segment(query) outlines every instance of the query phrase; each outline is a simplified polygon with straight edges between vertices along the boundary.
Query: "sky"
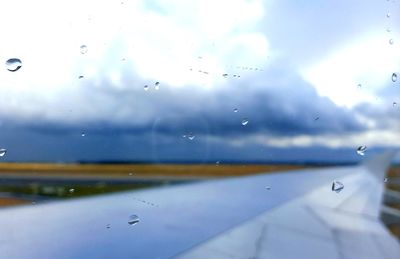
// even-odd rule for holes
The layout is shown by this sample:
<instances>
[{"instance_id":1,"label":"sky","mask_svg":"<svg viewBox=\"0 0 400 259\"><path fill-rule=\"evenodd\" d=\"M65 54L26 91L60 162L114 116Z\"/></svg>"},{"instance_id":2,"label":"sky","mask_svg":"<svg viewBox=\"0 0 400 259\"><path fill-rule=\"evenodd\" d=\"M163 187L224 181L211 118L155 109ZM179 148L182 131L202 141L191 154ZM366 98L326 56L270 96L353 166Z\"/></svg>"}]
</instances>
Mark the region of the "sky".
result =
<instances>
[{"instance_id":1,"label":"sky","mask_svg":"<svg viewBox=\"0 0 400 259\"><path fill-rule=\"evenodd\" d=\"M360 161L386 149L400 149L400 80L392 80L393 73L400 74L400 0L350 1L321 1L201 0L73 1L7 1L0 5L0 29L4 40L0 41L0 60L4 65L0 72L0 147L8 150L2 161L48 161L63 162L86 161L195 161L204 163L238 161ZM22 67L12 73L6 61L16 57L22 61ZM367 146L365 157L355 153L358 146Z\"/></svg>"}]
</instances>

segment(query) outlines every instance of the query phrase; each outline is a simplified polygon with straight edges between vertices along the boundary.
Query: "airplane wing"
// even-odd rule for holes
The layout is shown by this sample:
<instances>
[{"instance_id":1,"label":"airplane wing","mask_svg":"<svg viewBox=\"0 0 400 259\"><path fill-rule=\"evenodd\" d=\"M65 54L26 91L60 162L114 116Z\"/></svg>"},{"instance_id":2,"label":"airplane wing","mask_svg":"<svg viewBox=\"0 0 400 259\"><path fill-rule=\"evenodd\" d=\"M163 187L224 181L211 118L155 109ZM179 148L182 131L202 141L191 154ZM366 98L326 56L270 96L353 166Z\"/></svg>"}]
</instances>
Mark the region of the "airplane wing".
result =
<instances>
[{"instance_id":1,"label":"airplane wing","mask_svg":"<svg viewBox=\"0 0 400 259\"><path fill-rule=\"evenodd\" d=\"M384 154L366 163L355 166L302 170L285 173L258 175L200 182L136 191L36 205L2 209L0 213L0 258L191 258L333 258L337 259L372 258L400 258L400 245L380 221L379 214L382 200L384 172L393 154Z\"/></svg>"}]
</instances>

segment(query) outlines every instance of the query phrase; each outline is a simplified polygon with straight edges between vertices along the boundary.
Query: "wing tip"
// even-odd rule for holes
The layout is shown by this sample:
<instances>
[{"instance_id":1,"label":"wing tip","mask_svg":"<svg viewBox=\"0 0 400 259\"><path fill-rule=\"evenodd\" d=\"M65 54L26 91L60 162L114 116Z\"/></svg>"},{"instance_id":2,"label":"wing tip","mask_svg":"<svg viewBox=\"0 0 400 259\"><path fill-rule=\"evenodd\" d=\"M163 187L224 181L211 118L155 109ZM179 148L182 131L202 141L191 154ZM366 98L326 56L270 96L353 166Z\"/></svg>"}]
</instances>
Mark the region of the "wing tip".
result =
<instances>
[{"instance_id":1,"label":"wing tip","mask_svg":"<svg viewBox=\"0 0 400 259\"><path fill-rule=\"evenodd\" d=\"M369 172L380 179L382 178L383 179L385 175L387 168L390 166L393 159L398 153L398 151L394 150L390 150L379 154L372 158L362 163L363 166L367 168Z\"/></svg>"}]
</instances>

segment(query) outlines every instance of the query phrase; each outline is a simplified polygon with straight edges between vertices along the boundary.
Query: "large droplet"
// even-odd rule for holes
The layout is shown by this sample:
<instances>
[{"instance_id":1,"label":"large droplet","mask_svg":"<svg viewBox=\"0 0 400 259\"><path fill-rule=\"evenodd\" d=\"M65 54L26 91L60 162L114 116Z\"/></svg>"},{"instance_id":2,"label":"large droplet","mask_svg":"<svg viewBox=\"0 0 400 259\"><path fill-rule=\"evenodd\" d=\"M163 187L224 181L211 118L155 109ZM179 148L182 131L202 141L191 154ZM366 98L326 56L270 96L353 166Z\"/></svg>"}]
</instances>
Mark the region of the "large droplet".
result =
<instances>
[{"instance_id":1,"label":"large droplet","mask_svg":"<svg viewBox=\"0 0 400 259\"><path fill-rule=\"evenodd\" d=\"M82 54L86 54L88 50L87 46L85 45L81 45L80 48L80 53Z\"/></svg>"},{"instance_id":2,"label":"large droplet","mask_svg":"<svg viewBox=\"0 0 400 259\"><path fill-rule=\"evenodd\" d=\"M6 66L7 70L12 71L10 72L15 72L19 70L22 66L22 63L20 59L16 58L11 58L6 61Z\"/></svg>"},{"instance_id":3,"label":"large droplet","mask_svg":"<svg viewBox=\"0 0 400 259\"><path fill-rule=\"evenodd\" d=\"M190 132L187 136L189 140L193 140L195 137L195 135L194 134Z\"/></svg>"},{"instance_id":4,"label":"large droplet","mask_svg":"<svg viewBox=\"0 0 400 259\"><path fill-rule=\"evenodd\" d=\"M365 152L367 148L366 146L359 146L356 151L358 155L364 156L365 154Z\"/></svg>"},{"instance_id":5,"label":"large droplet","mask_svg":"<svg viewBox=\"0 0 400 259\"><path fill-rule=\"evenodd\" d=\"M129 217L128 224L133 225L137 224L138 222L139 224L139 217L136 215L132 215Z\"/></svg>"},{"instance_id":6,"label":"large droplet","mask_svg":"<svg viewBox=\"0 0 400 259\"><path fill-rule=\"evenodd\" d=\"M246 126L248 123L249 122L247 118L244 118L241 123L243 126Z\"/></svg>"},{"instance_id":7,"label":"large droplet","mask_svg":"<svg viewBox=\"0 0 400 259\"><path fill-rule=\"evenodd\" d=\"M5 155L7 151L6 149L2 148L0 150L0 157L6 156Z\"/></svg>"},{"instance_id":8,"label":"large droplet","mask_svg":"<svg viewBox=\"0 0 400 259\"><path fill-rule=\"evenodd\" d=\"M333 181L331 189L337 193L341 192L344 188L343 182L342 184L341 182L334 180L336 181Z\"/></svg>"},{"instance_id":9,"label":"large droplet","mask_svg":"<svg viewBox=\"0 0 400 259\"><path fill-rule=\"evenodd\" d=\"M395 73L393 73L391 78L392 80L392 82L396 82L397 80L397 74Z\"/></svg>"}]
</instances>

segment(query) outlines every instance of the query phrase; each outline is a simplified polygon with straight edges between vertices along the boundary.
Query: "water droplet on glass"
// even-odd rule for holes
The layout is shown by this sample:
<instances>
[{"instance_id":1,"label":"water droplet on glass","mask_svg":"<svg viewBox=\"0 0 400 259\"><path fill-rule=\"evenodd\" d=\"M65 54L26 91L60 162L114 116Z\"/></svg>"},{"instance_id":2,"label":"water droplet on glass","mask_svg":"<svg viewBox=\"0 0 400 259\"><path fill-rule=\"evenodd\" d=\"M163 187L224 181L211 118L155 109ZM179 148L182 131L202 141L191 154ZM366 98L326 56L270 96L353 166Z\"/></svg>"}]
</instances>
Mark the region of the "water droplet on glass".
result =
<instances>
[{"instance_id":1,"label":"water droplet on glass","mask_svg":"<svg viewBox=\"0 0 400 259\"><path fill-rule=\"evenodd\" d=\"M386 16L388 18L390 18L391 14L389 13L387 13Z\"/></svg>"},{"instance_id":2,"label":"water droplet on glass","mask_svg":"<svg viewBox=\"0 0 400 259\"><path fill-rule=\"evenodd\" d=\"M229 77L228 76L228 75L229 74L225 73L221 75L225 78Z\"/></svg>"},{"instance_id":3,"label":"water droplet on glass","mask_svg":"<svg viewBox=\"0 0 400 259\"><path fill-rule=\"evenodd\" d=\"M189 133L187 136L189 140L193 140L195 137L196 136L192 134L194 133Z\"/></svg>"},{"instance_id":4,"label":"water droplet on glass","mask_svg":"<svg viewBox=\"0 0 400 259\"><path fill-rule=\"evenodd\" d=\"M155 90L159 90L159 85L155 85Z\"/></svg>"},{"instance_id":5,"label":"water droplet on glass","mask_svg":"<svg viewBox=\"0 0 400 259\"><path fill-rule=\"evenodd\" d=\"M132 215L129 217L128 224L133 225L137 224L139 221L139 217L136 215Z\"/></svg>"},{"instance_id":6,"label":"water droplet on glass","mask_svg":"<svg viewBox=\"0 0 400 259\"><path fill-rule=\"evenodd\" d=\"M157 82L155 82L155 86L158 86L160 84L157 80Z\"/></svg>"},{"instance_id":7,"label":"water droplet on glass","mask_svg":"<svg viewBox=\"0 0 400 259\"><path fill-rule=\"evenodd\" d=\"M74 193L75 189L74 188L70 188L69 191L69 193L72 193L70 194Z\"/></svg>"},{"instance_id":8,"label":"water droplet on glass","mask_svg":"<svg viewBox=\"0 0 400 259\"><path fill-rule=\"evenodd\" d=\"M185 134L181 136L184 138L186 138L186 134Z\"/></svg>"},{"instance_id":9,"label":"water droplet on glass","mask_svg":"<svg viewBox=\"0 0 400 259\"><path fill-rule=\"evenodd\" d=\"M132 176L133 174L134 173L129 173L129 176Z\"/></svg>"},{"instance_id":10,"label":"water droplet on glass","mask_svg":"<svg viewBox=\"0 0 400 259\"><path fill-rule=\"evenodd\" d=\"M331 190L334 191L337 193L341 192L344 188L344 185L340 182L335 180L336 181L333 181Z\"/></svg>"},{"instance_id":11,"label":"water droplet on glass","mask_svg":"<svg viewBox=\"0 0 400 259\"><path fill-rule=\"evenodd\" d=\"M144 85L144 89L146 92L149 88L148 85Z\"/></svg>"},{"instance_id":12,"label":"water droplet on glass","mask_svg":"<svg viewBox=\"0 0 400 259\"><path fill-rule=\"evenodd\" d=\"M21 68L22 64L21 60L17 58L11 58L6 61L6 66L7 70L12 71L10 72L15 72Z\"/></svg>"},{"instance_id":13,"label":"water droplet on glass","mask_svg":"<svg viewBox=\"0 0 400 259\"><path fill-rule=\"evenodd\" d=\"M391 78L392 80L392 82L396 82L397 80L397 74L395 73L393 73Z\"/></svg>"},{"instance_id":14,"label":"water droplet on glass","mask_svg":"<svg viewBox=\"0 0 400 259\"><path fill-rule=\"evenodd\" d=\"M389 44L393 45L394 44L394 40L393 39L389 39Z\"/></svg>"},{"instance_id":15,"label":"water droplet on glass","mask_svg":"<svg viewBox=\"0 0 400 259\"><path fill-rule=\"evenodd\" d=\"M271 190L271 187L270 186L266 186L265 189L267 190Z\"/></svg>"},{"instance_id":16,"label":"water droplet on glass","mask_svg":"<svg viewBox=\"0 0 400 259\"><path fill-rule=\"evenodd\" d=\"M81 137L85 137L86 136L85 132L82 132L81 135Z\"/></svg>"},{"instance_id":17,"label":"water droplet on glass","mask_svg":"<svg viewBox=\"0 0 400 259\"><path fill-rule=\"evenodd\" d=\"M110 228L110 224L107 224L106 227L108 230Z\"/></svg>"},{"instance_id":18,"label":"water droplet on glass","mask_svg":"<svg viewBox=\"0 0 400 259\"><path fill-rule=\"evenodd\" d=\"M249 122L247 118L244 118L241 123L243 126L246 126L248 123Z\"/></svg>"},{"instance_id":19,"label":"water droplet on glass","mask_svg":"<svg viewBox=\"0 0 400 259\"><path fill-rule=\"evenodd\" d=\"M315 117L317 118L314 118L314 122L315 121L319 120L319 117Z\"/></svg>"},{"instance_id":20,"label":"water droplet on glass","mask_svg":"<svg viewBox=\"0 0 400 259\"><path fill-rule=\"evenodd\" d=\"M389 28L386 29L387 32L391 32L391 29Z\"/></svg>"},{"instance_id":21,"label":"water droplet on glass","mask_svg":"<svg viewBox=\"0 0 400 259\"><path fill-rule=\"evenodd\" d=\"M216 166L219 166L220 165L220 161L216 161Z\"/></svg>"},{"instance_id":22,"label":"water droplet on glass","mask_svg":"<svg viewBox=\"0 0 400 259\"><path fill-rule=\"evenodd\" d=\"M393 102L393 106L394 108L397 104L397 102Z\"/></svg>"},{"instance_id":23,"label":"water droplet on glass","mask_svg":"<svg viewBox=\"0 0 400 259\"><path fill-rule=\"evenodd\" d=\"M364 156L365 154L365 152L367 148L366 146L359 146L356 151L358 155Z\"/></svg>"},{"instance_id":24,"label":"water droplet on glass","mask_svg":"<svg viewBox=\"0 0 400 259\"><path fill-rule=\"evenodd\" d=\"M87 46L85 45L81 45L80 48L80 53L82 54L86 54L88 50Z\"/></svg>"},{"instance_id":25,"label":"water droplet on glass","mask_svg":"<svg viewBox=\"0 0 400 259\"><path fill-rule=\"evenodd\" d=\"M387 183L388 182L388 178L384 178L384 183Z\"/></svg>"},{"instance_id":26,"label":"water droplet on glass","mask_svg":"<svg viewBox=\"0 0 400 259\"><path fill-rule=\"evenodd\" d=\"M356 85L360 88L362 87L362 84L360 84Z\"/></svg>"},{"instance_id":27,"label":"water droplet on glass","mask_svg":"<svg viewBox=\"0 0 400 259\"><path fill-rule=\"evenodd\" d=\"M232 111L236 113L238 112L238 109L236 108Z\"/></svg>"},{"instance_id":28,"label":"water droplet on glass","mask_svg":"<svg viewBox=\"0 0 400 259\"><path fill-rule=\"evenodd\" d=\"M81 76L78 77L78 79L83 79L85 77L81 75Z\"/></svg>"},{"instance_id":29,"label":"water droplet on glass","mask_svg":"<svg viewBox=\"0 0 400 259\"><path fill-rule=\"evenodd\" d=\"M6 156L5 155L7 151L6 149L2 148L0 150L0 157Z\"/></svg>"}]
</instances>

